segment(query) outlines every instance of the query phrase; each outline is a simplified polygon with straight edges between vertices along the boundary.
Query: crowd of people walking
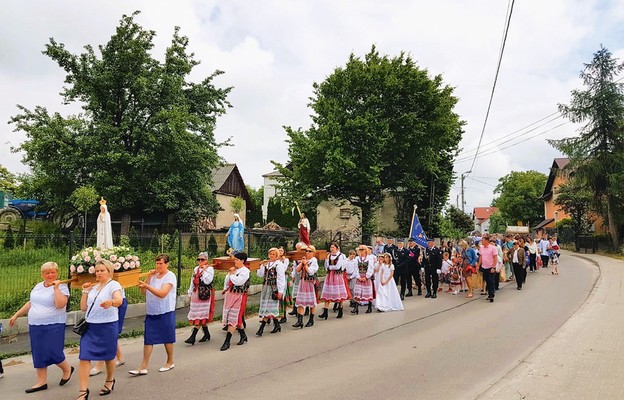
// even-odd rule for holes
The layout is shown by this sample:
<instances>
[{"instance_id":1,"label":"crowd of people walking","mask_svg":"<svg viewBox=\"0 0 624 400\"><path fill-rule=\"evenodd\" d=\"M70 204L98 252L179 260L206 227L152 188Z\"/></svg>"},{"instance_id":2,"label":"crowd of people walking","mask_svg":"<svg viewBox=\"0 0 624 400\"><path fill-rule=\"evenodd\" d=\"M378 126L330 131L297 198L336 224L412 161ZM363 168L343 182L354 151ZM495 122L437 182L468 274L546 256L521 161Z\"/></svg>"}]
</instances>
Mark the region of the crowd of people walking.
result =
<instances>
[{"instance_id":1,"label":"crowd of people walking","mask_svg":"<svg viewBox=\"0 0 624 400\"><path fill-rule=\"evenodd\" d=\"M440 293L454 294L466 293L466 298L473 298L477 290L492 304L501 281L515 281L518 290L522 290L529 274L550 266L552 275L559 275L559 247L556 237L544 237L535 241L532 237L485 235L455 242L442 242L439 246L429 239L426 248L418 247L414 239L405 240L379 237L374 246L360 245L344 254L337 243L331 242L326 259L319 265L316 247L298 243L298 257L289 259L283 248L271 248L257 271L253 272L246 266L247 255L242 252L234 253L234 264L228 271L224 281L222 323L226 335L220 351L228 350L234 333L239 333L238 346L248 343L245 316L251 273L263 279L259 305L257 337L263 337L267 325L272 326L270 334L280 333L289 316L297 317L291 328L300 329L314 327L316 318L328 321L331 307L339 320L344 316L343 307L348 303L351 314L398 311L403 311L406 297L419 296L435 300ZM123 288L112 279L113 266L108 260L100 260L95 265L96 282L83 284L80 306L88 324L86 332L81 336L78 373L80 384L78 399L89 399L89 378L106 370L106 377L99 393L101 397L111 394L116 385L115 368L125 363L118 342L127 305ZM36 372L36 381L26 394L48 389L47 370L50 365L57 365L63 373L59 385L64 386L71 378L75 370L65 358L64 350L66 313L69 291L67 285L58 280L58 265L50 261L41 266L42 281L33 288L29 301L10 318L9 323L13 327L18 317L27 314L33 362ZM146 309L143 359L138 368L128 371L131 376L146 376L154 345L164 345L167 358L159 373L174 369L175 316L177 279L169 269L169 255L161 254L155 258L155 267L139 285L146 298ZM203 252L198 255L188 290L190 305L188 316L192 331L184 343L193 346L201 328L200 343L212 340L208 325L213 321L215 305L214 269L209 263L208 254ZM318 276L319 268L324 268L327 273L323 283Z\"/></svg>"}]
</instances>

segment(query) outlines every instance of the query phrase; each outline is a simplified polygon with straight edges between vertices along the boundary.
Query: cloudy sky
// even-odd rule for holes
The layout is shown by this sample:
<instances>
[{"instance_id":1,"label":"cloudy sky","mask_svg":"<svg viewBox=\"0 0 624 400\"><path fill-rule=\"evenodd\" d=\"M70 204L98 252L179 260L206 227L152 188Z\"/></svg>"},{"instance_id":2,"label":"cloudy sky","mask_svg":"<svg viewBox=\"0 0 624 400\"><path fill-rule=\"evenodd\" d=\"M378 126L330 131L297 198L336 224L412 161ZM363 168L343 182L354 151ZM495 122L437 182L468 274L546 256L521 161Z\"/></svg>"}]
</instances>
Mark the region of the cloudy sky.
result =
<instances>
[{"instance_id":1,"label":"cloudy sky","mask_svg":"<svg viewBox=\"0 0 624 400\"><path fill-rule=\"evenodd\" d=\"M337 67L345 64L351 52L361 57L375 44L381 53L393 56L404 50L432 74L441 74L460 100L455 110L467 123L455 169L458 176L470 169L482 129L497 62L508 5L506 0L352 1L262 1L185 1L126 0L122 1L28 1L0 0L0 163L15 173L27 172L19 154L11 153L10 146L18 146L25 136L4 122L17 113L16 103L33 109L38 104L67 115L78 110L62 105L59 94L65 77L61 69L40 53L51 36L77 54L85 44L100 45L109 40L122 14L143 11L136 19L143 27L157 32L154 56L160 59L176 25L190 40L190 48L202 62L191 77L197 81L218 69L226 72L214 82L221 87L234 86L229 99L234 107L218 120L217 139L232 138L233 147L220 150L221 157L238 165L246 183L256 188L262 185L262 174L273 170L270 161L287 162L287 145L283 125L306 128L310 125L308 102L314 82L321 82ZM554 157L560 156L545 140L575 135L577 128L557 114L557 103L568 103L571 89L580 88L579 72L602 43L623 61L624 57L624 2L604 0L516 0L505 52L480 154L465 181L466 210L490 204L497 180L511 171L537 170L547 174ZM448 202L459 205L459 178L453 188Z\"/></svg>"}]
</instances>

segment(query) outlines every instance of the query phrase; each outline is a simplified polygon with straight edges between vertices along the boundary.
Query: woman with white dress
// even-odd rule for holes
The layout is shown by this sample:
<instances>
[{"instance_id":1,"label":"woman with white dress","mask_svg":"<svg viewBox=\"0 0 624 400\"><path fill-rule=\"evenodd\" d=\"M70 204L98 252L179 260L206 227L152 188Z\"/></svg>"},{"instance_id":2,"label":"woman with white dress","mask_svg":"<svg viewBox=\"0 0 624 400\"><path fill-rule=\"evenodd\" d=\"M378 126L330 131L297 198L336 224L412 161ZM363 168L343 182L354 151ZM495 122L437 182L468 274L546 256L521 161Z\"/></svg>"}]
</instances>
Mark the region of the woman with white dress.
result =
<instances>
[{"instance_id":1,"label":"woman with white dress","mask_svg":"<svg viewBox=\"0 0 624 400\"><path fill-rule=\"evenodd\" d=\"M146 294L146 309L144 343L143 359L139 369L129 371L130 375L137 376L148 374L147 369L154 345L163 343L167 356L166 364L158 372L167 372L174 368L174 344L176 340L175 331L176 326L175 315L176 295L177 279L175 274L168 270L170 260L168 254L161 254L155 258L155 269L150 271L145 281L139 281L139 288Z\"/></svg>"},{"instance_id":2,"label":"woman with white dress","mask_svg":"<svg viewBox=\"0 0 624 400\"><path fill-rule=\"evenodd\" d=\"M379 269L379 279L377 295L375 304L378 311L386 312L389 311L403 311L404 309L396 284L393 278L394 270L394 266L392 262L391 256L388 252L383 255L383 262Z\"/></svg>"},{"instance_id":3,"label":"woman with white dress","mask_svg":"<svg viewBox=\"0 0 624 400\"><path fill-rule=\"evenodd\" d=\"M281 331L281 327L278 319L281 314L280 306L286 287L286 280L285 273L286 267L279 259L279 251L276 247L268 250L268 260L264 261L256 272L258 277L264 278L261 292L259 309L258 313L261 320L261 324L255 336L262 336L264 331L266 324L273 320L274 327L271 333L276 333Z\"/></svg>"},{"instance_id":4,"label":"woman with white dress","mask_svg":"<svg viewBox=\"0 0 624 400\"><path fill-rule=\"evenodd\" d=\"M65 357L64 350L66 315L65 309L69 296L69 290L66 284L61 284L58 278L58 265L54 262L46 262L41 267L41 275L44 281L37 284L31 291L29 301L10 318L9 325L13 326L19 316L28 313L29 332L33 362L37 377L37 382L33 387L26 389L26 393L32 393L47 389L47 366L56 365L63 371L63 377L60 382L60 386L65 385L70 379L74 369L69 364Z\"/></svg>"},{"instance_id":5,"label":"woman with white dress","mask_svg":"<svg viewBox=\"0 0 624 400\"><path fill-rule=\"evenodd\" d=\"M308 246L306 250L306 254L301 260L295 269L295 273L300 273L301 277L296 300L295 305L297 309L297 323L291 325L296 328L304 328L303 320L304 312L306 307L310 307L310 315L305 327L310 327L314 325L314 318L315 308L317 304L317 298L314 284L317 278L318 264L317 260L315 256L316 250L314 246Z\"/></svg>"}]
</instances>

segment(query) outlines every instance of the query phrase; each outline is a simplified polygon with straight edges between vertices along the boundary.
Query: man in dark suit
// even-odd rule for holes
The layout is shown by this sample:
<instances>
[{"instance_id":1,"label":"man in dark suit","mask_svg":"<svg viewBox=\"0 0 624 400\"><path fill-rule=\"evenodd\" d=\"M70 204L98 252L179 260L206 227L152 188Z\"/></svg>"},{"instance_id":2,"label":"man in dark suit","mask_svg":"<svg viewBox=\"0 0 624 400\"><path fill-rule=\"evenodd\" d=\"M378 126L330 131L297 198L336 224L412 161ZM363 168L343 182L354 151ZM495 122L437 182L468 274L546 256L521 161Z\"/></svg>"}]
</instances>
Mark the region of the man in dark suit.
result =
<instances>
[{"instance_id":1,"label":"man in dark suit","mask_svg":"<svg viewBox=\"0 0 624 400\"><path fill-rule=\"evenodd\" d=\"M439 277L437 271L441 269L442 265L442 252L435 244L433 240L428 240L428 247L425 252L424 262L425 276L425 280L427 292L426 298L437 298L437 296Z\"/></svg>"},{"instance_id":2,"label":"man in dark suit","mask_svg":"<svg viewBox=\"0 0 624 400\"><path fill-rule=\"evenodd\" d=\"M412 276L415 281L418 290L417 294L422 296L422 282L420 274L420 270L421 266L418 260L420 255L420 248L417 246L414 238L410 238L408 241L409 261L408 266L408 278L407 276L408 292L406 296L407 297L413 296L412 289Z\"/></svg>"},{"instance_id":3,"label":"man in dark suit","mask_svg":"<svg viewBox=\"0 0 624 400\"><path fill-rule=\"evenodd\" d=\"M410 259L410 253L408 249L404 247L404 242L402 238L397 241L398 246L395 252L396 254L395 274L394 275L395 283L398 285L400 281L400 296L402 300L404 299L409 275L408 276L409 272L408 268ZM411 285L409 290L411 294Z\"/></svg>"},{"instance_id":4,"label":"man in dark suit","mask_svg":"<svg viewBox=\"0 0 624 400\"><path fill-rule=\"evenodd\" d=\"M384 252L390 254L392 262L396 269L397 262L396 264L397 258L396 250L398 250L398 246L394 244L394 239L392 238L387 238L386 244L385 244L384 248Z\"/></svg>"}]
</instances>

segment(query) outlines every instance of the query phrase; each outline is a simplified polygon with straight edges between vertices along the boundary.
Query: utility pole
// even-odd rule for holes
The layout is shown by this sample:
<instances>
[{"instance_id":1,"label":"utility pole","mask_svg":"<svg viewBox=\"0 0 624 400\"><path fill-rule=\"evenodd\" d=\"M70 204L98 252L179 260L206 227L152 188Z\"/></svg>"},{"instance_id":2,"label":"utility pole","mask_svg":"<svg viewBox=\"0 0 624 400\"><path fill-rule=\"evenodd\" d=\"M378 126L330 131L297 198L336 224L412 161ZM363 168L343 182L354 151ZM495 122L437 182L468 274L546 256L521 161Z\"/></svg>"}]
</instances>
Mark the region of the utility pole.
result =
<instances>
[{"instance_id":1,"label":"utility pole","mask_svg":"<svg viewBox=\"0 0 624 400\"><path fill-rule=\"evenodd\" d=\"M462 212L466 213L465 212L465 208L464 191L464 182L466 175L470 174L472 172L471 170L461 174L461 206Z\"/></svg>"}]
</instances>

